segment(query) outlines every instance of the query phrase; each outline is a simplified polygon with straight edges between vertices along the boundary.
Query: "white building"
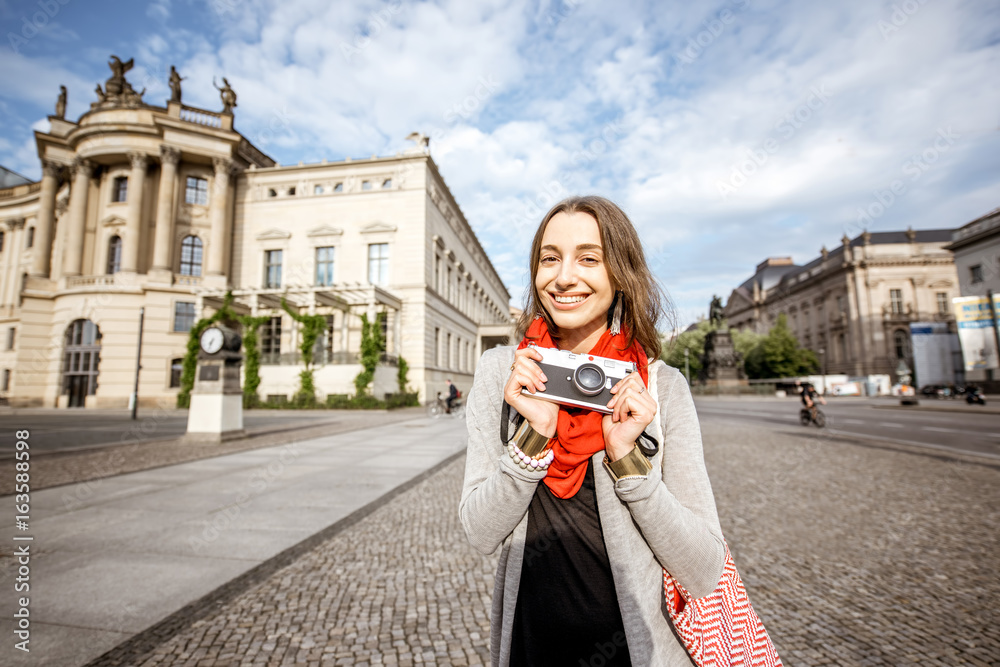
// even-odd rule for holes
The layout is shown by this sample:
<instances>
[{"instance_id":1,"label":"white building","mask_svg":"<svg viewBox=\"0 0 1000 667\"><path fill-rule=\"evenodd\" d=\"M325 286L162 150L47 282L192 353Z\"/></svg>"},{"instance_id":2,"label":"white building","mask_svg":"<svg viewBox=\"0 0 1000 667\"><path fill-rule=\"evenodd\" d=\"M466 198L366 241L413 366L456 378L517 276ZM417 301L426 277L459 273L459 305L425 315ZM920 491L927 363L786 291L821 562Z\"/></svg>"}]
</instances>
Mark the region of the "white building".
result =
<instances>
[{"instance_id":1,"label":"white building","mask_svg":"<svg viewBox=\"0 0 1000 667\"><path fill-rule=\"evenodd\" d=\"M161 106L145 103L118 71L107 83L101 99L75 122L52 115L49 132L35 132L43 180L0 189L0 325L5 343L0 350L1 394L12 405L126 407L134 384L140 307L145 309L139 395L145 403L173 399L180 384L180 366L193 322L217 309L227 291L233 292L237 311L273 317L261 330L261 397L294 394L300 369L295 322L280 307L281 297L299 311L327 315L329 324L317 357L316 384L320 395L353 392L353 379L359 371L360 314L387 313L385 367L376 372L375 395L396 391L396 359L402 355L410 366L409 383L425 397L443 389L446 377L467 390L480 352L505 341L511 328L508 293L424 145L390 157L280 167L235 130L232 111L215 112L184 106L178 99Z\"/></svg>"}]
</instances>

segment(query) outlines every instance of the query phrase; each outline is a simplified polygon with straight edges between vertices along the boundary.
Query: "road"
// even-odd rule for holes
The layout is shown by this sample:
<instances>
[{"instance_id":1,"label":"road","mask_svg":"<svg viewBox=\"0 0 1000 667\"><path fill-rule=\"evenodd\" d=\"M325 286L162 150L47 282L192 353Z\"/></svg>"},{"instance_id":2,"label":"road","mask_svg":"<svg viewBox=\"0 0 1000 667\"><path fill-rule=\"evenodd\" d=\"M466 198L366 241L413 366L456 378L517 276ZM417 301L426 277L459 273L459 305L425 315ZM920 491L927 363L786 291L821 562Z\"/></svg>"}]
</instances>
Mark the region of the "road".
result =
<instances>
[{"instance_id":1,"label":"road","mask_svg":"<svg viewBox=\"0 0 1000 667\"><path fill-rule=\"evenodd\" d=\"M32 450L39 453L80 450L108 444L128 444L179 437L187 431L187 410L140 410L134 422L127 410L94 410L16 409L0 411L0 443L12 443L15 430L30 430ZM295 426L337 419L337 411L257 410L243 412L244 427L249 430L268 427ZM3 446L0 450L0 459L13 457L14 448Z\"/></svg>"},{"instance_id":2,"label":"road","mask_svg":"<svg viewBox=\"0 0 1000 667\"><path fill-rule=\"evenodd\" d=\"M917 408L901 408L896 399L833 398L823 408L827 418L826 432L832 435L871 438L934 449L977 454L1000 459L1000 414L966 412L961 404L927 401ZM800 401L796 399L705 397L695 397L700 418L799 426Z\"/></svg>"}]
</instances>

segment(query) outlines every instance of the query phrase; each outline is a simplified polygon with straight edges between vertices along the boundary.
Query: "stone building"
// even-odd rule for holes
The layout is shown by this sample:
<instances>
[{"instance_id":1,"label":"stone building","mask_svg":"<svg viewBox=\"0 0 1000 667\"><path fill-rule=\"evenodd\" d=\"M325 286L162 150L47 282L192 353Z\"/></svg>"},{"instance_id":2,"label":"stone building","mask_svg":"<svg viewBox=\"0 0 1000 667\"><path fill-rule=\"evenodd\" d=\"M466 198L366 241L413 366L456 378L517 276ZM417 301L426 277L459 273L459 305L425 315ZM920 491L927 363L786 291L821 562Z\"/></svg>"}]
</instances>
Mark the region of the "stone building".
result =
<instances>
[{"instance_id":1,"label":"stone building","mask_svg":"<svg viewBox=\"0 0 1000 667\"><path fill-rule=\"evenodd\" d=\"M1000 294L1000 207L956 229L952 234L951 243L945 247L953 253L959 282L960 293L954 296L985 297L991 290L995 295ZM987 381L992 383L985 389L991 392L997 391L1000 387L996 382L1000 379L1000 373L993 369L968 371L967 380L981 383Z\"/></svg>"},{"instance_id":2,"label":"stone building","mask_svg":"<svg viewBox=\"0 0 1000 667\"><path fill-rule=\"evenodd\" d=\"M112 75L89 110L75 121L51 115L49 132L35 132L43 177L0 190L0 325L5 344L0 347L1 394L11 405L125 407L134 385L140 308L145 312L139 392L141 402L171 402L179 389L181 362L193 322L220 306L226 291L232 291L236 311L273 317L259 332L262 355L260 396L294 394L300 369L297 324L281 308L282 298L300 312L327 315L328 326L317 351L316 384L320 394L354 392L352 380L359 373L360 314L386 313L387 350L372 390L377 394L396 391L396 361L400 355L410 364L409 383L424 396L443 390L446 377L467 390L480 352L505 340L510 329L509 294L449 190L420 136L416 147L393 156L293 166L277 165L234 128L235 93L227 83L222 91L223 113L194 108L180 102L180 86L165 107L145 102L124 77L130 63L112 59Z\"/></svg>"},{"instance_id":3,"label":"stone building","mask_svg":"<svg viewBox=\"0 0 1000 667\"><path fill-rule=\"evenodd\" d=\"M952 256L944 247L951 239L951 230L911 230L895 232L866 232L851 240L845 235L840 246L832 250L821 249L821 255L804 265L795 265L789 257L769 258L759 264L753 276L731 292L724 311L730 327L766 334L780 313L785 313L790 327L802 346L814 350L827 373L854 376L889 374L895 382L900 359L913 369L913 349L909 324L917 322L945 322L955 330L950 298L958 295L958 278Z\"/></svg>"}]
</instances>

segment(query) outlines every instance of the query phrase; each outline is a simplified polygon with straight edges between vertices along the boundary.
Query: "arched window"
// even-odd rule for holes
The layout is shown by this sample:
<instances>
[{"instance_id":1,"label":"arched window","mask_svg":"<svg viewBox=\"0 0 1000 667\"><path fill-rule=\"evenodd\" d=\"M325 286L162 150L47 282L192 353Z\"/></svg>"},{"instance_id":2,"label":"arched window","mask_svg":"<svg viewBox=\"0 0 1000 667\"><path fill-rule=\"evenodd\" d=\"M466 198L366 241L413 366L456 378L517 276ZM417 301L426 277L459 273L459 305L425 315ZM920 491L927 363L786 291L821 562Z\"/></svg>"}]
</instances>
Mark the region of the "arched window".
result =
<instances>
[{"instance_id":1,"label":"arched window","mask_svg":"<svg viewBox=\"0 0 1000 667\"><path fill-rule=\"evenodd\" d=\"M114 235L109 239L108 250L107 267L106 274L113 274L120 271L121 265L122 241L118 235Z\"/></svg>"},{"instance_id":2,"label":"arched window","mask_svg":"<svg viewBox=\"0 0 1000 667\"><path fill-rule=\"evenodd\" d=\"M90 320L77 319L67 327L64 336L64 348L62 370L62 394L68 395L67 407L85 407L86 396L96 394L99 370L101 343L101 333L98 327Z\"/></svg>"},{"instance_id":3,"label":"arched window","mask_svg":"<svg viewBox=\"0 0 1000 667\"><path fill-rule=\"evenodd\" d=\"M180 267L180 275L201 276L203 247L202 242L197 236L189 235L182 240Z\"/></svg>"}]
</instances>

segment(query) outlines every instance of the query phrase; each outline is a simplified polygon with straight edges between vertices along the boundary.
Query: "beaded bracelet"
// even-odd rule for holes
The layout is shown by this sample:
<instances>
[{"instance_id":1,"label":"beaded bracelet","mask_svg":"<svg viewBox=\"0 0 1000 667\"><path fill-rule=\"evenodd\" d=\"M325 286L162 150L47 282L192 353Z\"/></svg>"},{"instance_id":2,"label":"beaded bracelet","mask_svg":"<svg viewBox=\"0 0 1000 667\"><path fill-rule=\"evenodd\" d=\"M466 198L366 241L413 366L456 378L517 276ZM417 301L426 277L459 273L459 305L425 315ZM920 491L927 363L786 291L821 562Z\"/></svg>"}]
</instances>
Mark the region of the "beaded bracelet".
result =
<instances>
[{"instance_id":1,"label":"beaded bracelet","mask_svg":"<svg viewBox=\"0 0 1000 667\"><path fill-rule=\"evenodd\" d=\"M554 460L554 450L550 448L546 451L545 455L540 458L534 458L527 455L514 444L510 443L507 448L509 454L513 461L523 469L540 470L546 470Z\"/></svg>"}]
</instances>

